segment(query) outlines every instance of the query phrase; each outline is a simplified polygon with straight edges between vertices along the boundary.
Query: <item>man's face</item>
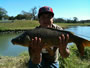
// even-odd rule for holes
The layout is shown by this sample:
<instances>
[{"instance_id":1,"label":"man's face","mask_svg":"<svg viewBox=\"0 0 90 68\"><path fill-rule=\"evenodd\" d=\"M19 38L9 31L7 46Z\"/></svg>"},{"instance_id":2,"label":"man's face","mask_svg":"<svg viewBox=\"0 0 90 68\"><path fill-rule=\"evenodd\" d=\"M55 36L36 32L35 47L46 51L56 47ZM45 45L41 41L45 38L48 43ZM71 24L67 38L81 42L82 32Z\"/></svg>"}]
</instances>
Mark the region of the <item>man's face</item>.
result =
<instances>
[{"instance_id":1,"label":"man's face","mask_svg":"<svg viewBox=\"0 0 90 68\"><path fill-rule=\"evenodd\" d=\"M53 18L51 14L49 13L45 13L47 14L42 14L39 19L40 25L40 26L45 27L51 27L51 26L53 23Z\"/></svg>"}]
</instances>

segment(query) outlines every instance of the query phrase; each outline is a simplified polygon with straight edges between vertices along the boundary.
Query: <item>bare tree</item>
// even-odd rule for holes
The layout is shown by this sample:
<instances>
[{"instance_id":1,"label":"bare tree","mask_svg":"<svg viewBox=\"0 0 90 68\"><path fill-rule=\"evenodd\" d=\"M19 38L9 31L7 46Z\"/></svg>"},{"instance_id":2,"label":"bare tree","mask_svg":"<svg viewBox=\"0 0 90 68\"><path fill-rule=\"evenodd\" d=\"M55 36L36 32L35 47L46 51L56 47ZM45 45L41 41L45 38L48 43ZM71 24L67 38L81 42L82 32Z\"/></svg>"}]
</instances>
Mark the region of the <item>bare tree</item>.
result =
<instances>
[{"instance_id":1,"label":"bare tree","mask_svg":"<svg viewBox=\"0 0 90 68\"><path fill-rule=\"evenodd\" d=\"M34 21L36 16L37 11L35 10L38 8L35 7L31 9L32 17Z\"/></svg>"}]
</instances>

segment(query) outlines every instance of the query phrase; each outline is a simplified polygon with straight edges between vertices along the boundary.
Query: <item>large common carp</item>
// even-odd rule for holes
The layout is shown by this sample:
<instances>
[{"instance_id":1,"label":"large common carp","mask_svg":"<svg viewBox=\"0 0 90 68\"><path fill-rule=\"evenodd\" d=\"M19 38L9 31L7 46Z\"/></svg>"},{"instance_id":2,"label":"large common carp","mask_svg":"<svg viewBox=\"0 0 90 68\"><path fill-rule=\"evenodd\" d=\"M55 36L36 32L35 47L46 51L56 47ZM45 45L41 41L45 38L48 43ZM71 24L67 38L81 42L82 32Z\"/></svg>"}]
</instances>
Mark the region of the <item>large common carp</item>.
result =
<instances>
[{"instance_id":1,"label":"large common carp","mask_svg":"<svg viewBox=\"0 0 90 68\"><path fill-rule=\"evenodd\" d=\"M66 37L67 34L69 34L69 39L68 43L72 42L75 43L79 51L80 55L82 55L83 57L84 53L84 46L90 46L90 41L87 40L77 36L70 32L69 31L59 30L51 28L35 28L37 29L33 29L25 32L19 36L13 39L12 38L12 43L15 44L17 44L25 46L30 47L30 43L32 38L37 37L42 39L42 43L47 43L46 47L56 46L59 45L59 35L60 37L63 33Z\"/></svg>"}]
</instances>

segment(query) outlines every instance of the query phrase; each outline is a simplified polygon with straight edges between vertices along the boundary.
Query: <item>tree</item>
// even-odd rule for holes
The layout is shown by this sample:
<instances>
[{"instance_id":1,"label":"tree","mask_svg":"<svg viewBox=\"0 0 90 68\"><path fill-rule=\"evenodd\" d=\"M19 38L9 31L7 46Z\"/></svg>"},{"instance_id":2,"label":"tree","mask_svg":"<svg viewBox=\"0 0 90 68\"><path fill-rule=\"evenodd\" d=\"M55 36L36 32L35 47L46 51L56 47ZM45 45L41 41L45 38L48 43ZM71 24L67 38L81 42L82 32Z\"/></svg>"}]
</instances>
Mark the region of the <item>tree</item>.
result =
<instances>
[{"instance_id":1,"label":"tree","mask_svg":"<svg viewBox=\"0 0 90 68\"><path fill-rule=\"evenodd\" d=\"M7 11L3 8L0 7L0 20L5 17L7 16Z\"/></svg>"},{"instance_id":2,"label":"tree","mask_svg":"<svg viewBox=\"0 0 90 68\"><path fill-rule=\"evenodd\" d=\"M10 16L9 19L10 20L14 20L16 18L14 16Z\"/></svg>"},{"instance_id":3,"label":"tree","mask_svg":"<svg viewBox=\"0 0 90 68\"><path fill-rule=\"evenodd\" d=\"M73 23L73 20L68 19L67 18L66 23Z\"/></svg>"},{"instance_id":4,"label":"tree","mask_svg":"<svg viewBox=\"0 0 90 68\"><path fill-rule=\"evenodd\" d=\"M32 13L24 11L22 11L22 15L26 18L24 19L30 20L32 17Z\"/></svg>"},{"instance_id":5,"label":"tree","mask_svg":"<svg viewBox=\"0 0 90 68\"><path fill-rule=\"evenodd\" d=\"M24 11L22 11L21 14L19 14L14 18L20 20L24 19L27 20L31 20L32 16L32 13Z\"/></svg>"},{"instance_id":6,"label":"tree","mask_svg":"<svg viewBox=\"0 0 90 68\"><path fill-rule=\"evenodd\" d=\"M54 22L57 23L65 23L65 20L62 18L54 18Z\"/></svg>"},{"instance_id":7,"label":"tree","mask_svg":"<svg viewBox=\"0 0 90 68\"><path fill-rule=\"evenodd\" d=\"M14 18L20 20L25 19L25 17L21 14L19 14Z\"/></svg>"},{"instance_id":8,"label":"tree","mask_svg":"<svg viewBox=\"0 0 90 68\"><path fill-rule=\"evenodd\" d=\"M37 11L35 10L38 8L35 7L31 9L32 17L35 21L35 19Z\"/></svg>"},{"instance_id":9,"label":"tree","mask_svg":"<svg viewBox=\"0 0 90 68\"><path fill-rule=\"evenodd\" d=\"M36 9L38 8L35 7L33 8L32 8L30 12L22 11L20 15L19 13L15 18L16 19L23 20L21 19L32 20L30 19L35 20L37 19L36 13Z\"/></svg>"},{"instance_id":10,"label":"tree","mask_svg":"<svg viewBox=\"0 0 90 68\"><path fill-rule=\"evenodd\" d=\"M78 22L78 18L77 17L73 17L73 23L77 23Z\"/></svg>"}]
</instances>

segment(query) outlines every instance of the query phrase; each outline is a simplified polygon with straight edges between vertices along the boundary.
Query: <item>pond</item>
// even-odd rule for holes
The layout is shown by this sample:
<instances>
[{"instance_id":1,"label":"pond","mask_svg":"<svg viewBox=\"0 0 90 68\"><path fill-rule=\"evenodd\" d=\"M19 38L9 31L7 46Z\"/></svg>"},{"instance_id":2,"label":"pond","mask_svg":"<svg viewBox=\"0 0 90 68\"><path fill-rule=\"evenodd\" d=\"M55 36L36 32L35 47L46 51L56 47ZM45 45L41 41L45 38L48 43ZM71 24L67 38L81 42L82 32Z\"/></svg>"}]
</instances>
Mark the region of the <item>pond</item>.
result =
<instances>
[{"instance_id":1,"label":"pond","mask_svg":"<svg viewBox=\"0 0 90 68\"><path fill-rule=\"evenodd\" d=\"M11 42L11 39L16 37L17 36L21 34L0 34L0 55L3 56L16 56L21 55L19 54L28 50L28 48L26 47L15 45L14 46Z\"/></svg>"},{"instance_id":2,"label":"pond","mask_svg":"<svg viewBox=\"0 0 90 68\"><path fill-rule=\"evenodd\" d=\"M0 34L0 55L3 56L17 56L21 53L22 53L29 50L27 49L29 48L25 47L17 45L13 45L11 42L11 39L21 34ZM88 40L90 40L90 26L74 26L76 27L72 27L65 29L65 30L73 32L75 34Z\"/></svg>"},{"instance_id":3,"label":"pond","mask_svg":"<svg viewBox=\"0 0 90 68\"><path fill-rule=\"evenodd\" d=\"M74 34L80 37L84 38L88 40L90 40L90 26L73 26L71 27L67 28L69 29L65 29L65 30L73 32Z\"/></svg>"}]
</instances>

